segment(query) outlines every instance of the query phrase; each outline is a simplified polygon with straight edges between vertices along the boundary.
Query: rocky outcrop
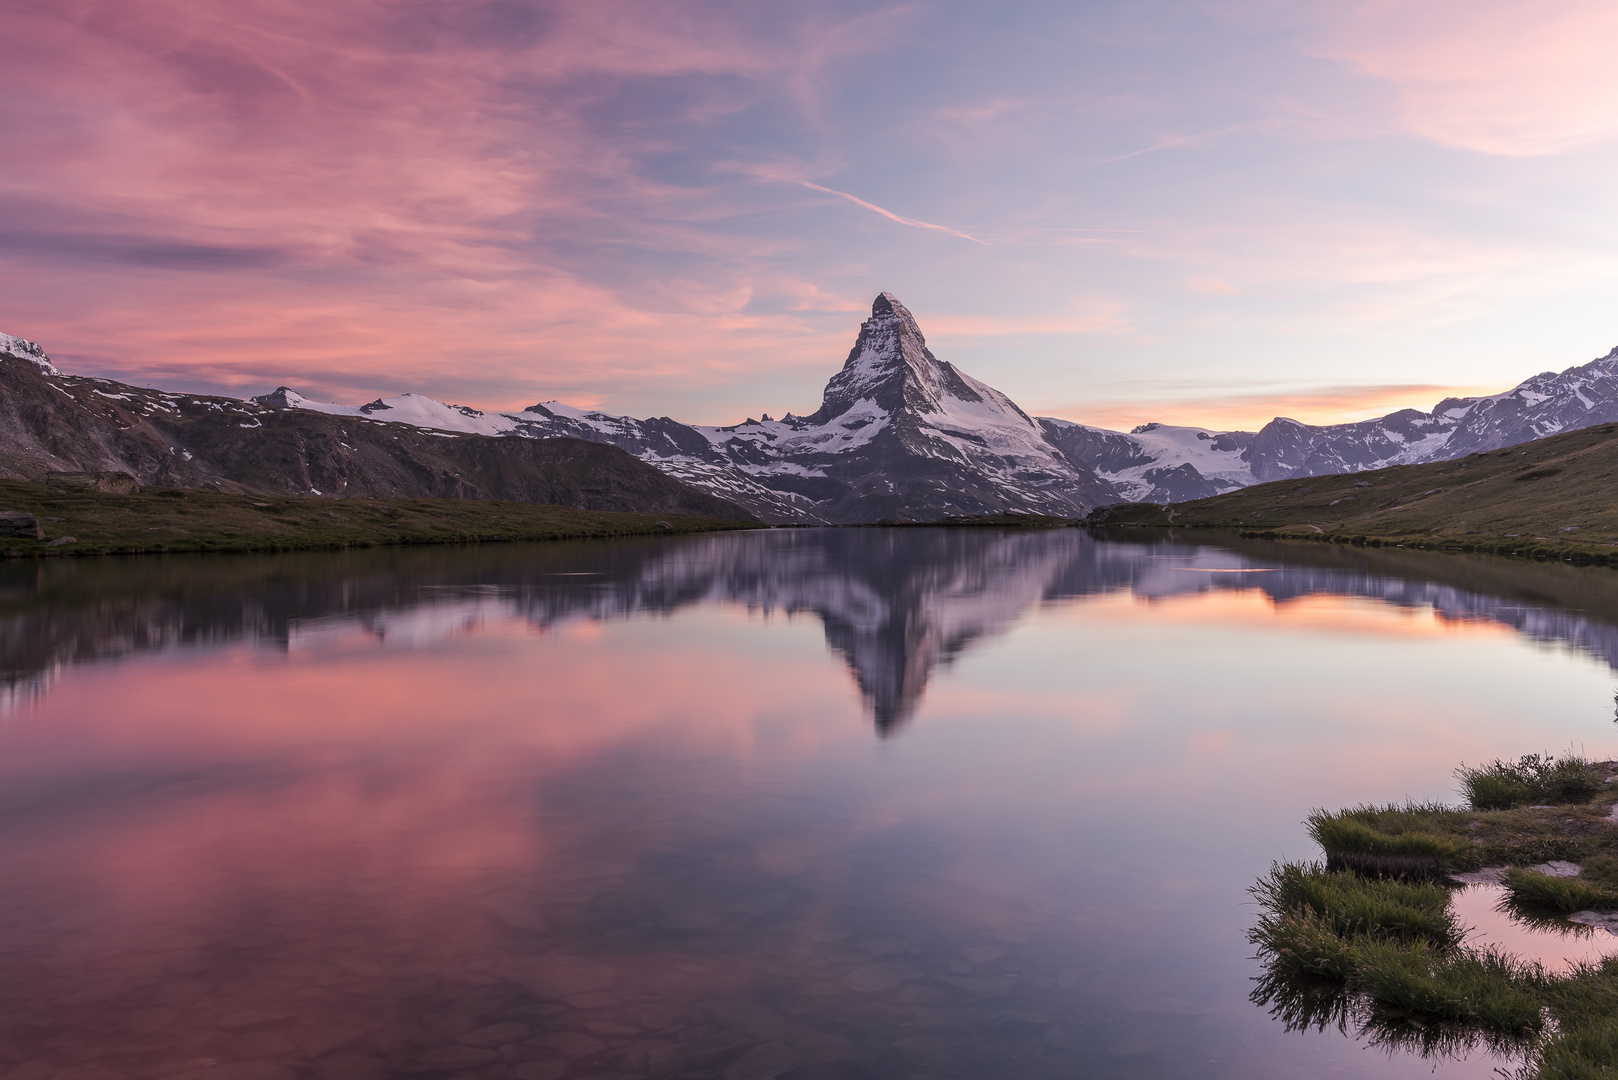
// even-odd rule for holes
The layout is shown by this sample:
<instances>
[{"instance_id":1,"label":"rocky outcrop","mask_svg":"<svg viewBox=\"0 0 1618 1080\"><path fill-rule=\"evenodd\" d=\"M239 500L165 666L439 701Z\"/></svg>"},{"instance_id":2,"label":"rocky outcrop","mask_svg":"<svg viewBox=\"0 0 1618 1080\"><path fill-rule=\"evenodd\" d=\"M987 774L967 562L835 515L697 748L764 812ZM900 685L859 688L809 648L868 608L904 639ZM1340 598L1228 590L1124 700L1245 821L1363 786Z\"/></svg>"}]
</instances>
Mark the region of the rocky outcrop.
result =
<instances>
[{"instance_id":1,"label":"rocky outcrop","mask_svg":"<svg viewBox=\"0 0 1618 1080\"><path fill-rule=\"evenodd\" d=\"M43 532L37 517L32 513L17 511L0 511L0 537L36 539L43 539Z\"/></svg>"},{"instance_id":2,"label":"rocky outcrop","mask_svg":"<svg viewBox=\"0 0 1618 1080\"><path fill-rule=\"evenodd\" d=\"M615 447L572 439L515 439L432 431L411 425L335 416L226 398L167 393L99 379L65 376L27 356L0 353L0 476L109 490L124 476L143 485L344 497L446 497L544 502L595 510L690 514L750 521L750 516L733 504L679 482Z\"/></svg>"}]
</instances>

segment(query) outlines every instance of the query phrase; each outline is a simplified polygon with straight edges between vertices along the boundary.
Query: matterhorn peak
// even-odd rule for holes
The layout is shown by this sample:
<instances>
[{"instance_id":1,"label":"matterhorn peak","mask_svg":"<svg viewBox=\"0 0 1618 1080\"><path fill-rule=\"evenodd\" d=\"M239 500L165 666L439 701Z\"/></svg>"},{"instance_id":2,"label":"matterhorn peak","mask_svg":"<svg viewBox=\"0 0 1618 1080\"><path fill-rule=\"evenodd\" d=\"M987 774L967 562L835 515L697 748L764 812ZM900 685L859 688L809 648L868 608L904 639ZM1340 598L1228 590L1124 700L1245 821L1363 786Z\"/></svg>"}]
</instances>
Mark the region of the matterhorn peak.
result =
<instances>
[{"instance_id":1,"label":"matterhorn peak","mask_svg":"<svg viewBox=\"0 0 1618 1080\"><path fill-rule=\"evenodd\" d=\"M826 385L821 408L810 420L818 424L845 413L859 401L870 401L890 414L902 411L918 385L933 391L945 381L940 363L930 352L915 317L893 294L883 291L873 302L870 317L862 323L857 339L842 369Z\"/></svg>"},{"instance_id":2,"label":"matterhorn peak","mask_svg":"<svg viewBox=\"0 0 1618 1080\"><path fill-rule=\"evenodd\" d=\"M873 320L888 317L896 318L904 328L915 335L924 346L925 340L913 315L891 292L882 291L872 304L871 314Z\"/></svg>"}]
</instances>

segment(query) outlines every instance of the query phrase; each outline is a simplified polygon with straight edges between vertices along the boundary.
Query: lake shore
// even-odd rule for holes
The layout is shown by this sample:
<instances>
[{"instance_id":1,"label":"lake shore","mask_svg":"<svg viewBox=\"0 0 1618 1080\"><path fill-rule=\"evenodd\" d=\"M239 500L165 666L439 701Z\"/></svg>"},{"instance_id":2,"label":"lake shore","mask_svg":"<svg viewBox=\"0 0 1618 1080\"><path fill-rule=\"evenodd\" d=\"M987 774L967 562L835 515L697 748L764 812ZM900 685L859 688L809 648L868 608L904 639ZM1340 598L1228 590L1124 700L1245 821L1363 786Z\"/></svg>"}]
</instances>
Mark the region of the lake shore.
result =
<instances>
[{"instance_id":1,"label":"lake shore","mask_svg":"<svg viewBox=\"0 0 1618 1080\"><path fill-rule=\"evenodd\" d=\"M748 523L682 515L589 511L545 504L444 499L335 499L318 496L253 496L184 489L145 489L135 494L113 494L0 479L0 510L29 512L37 516L44 538L0 537L0 558L74 557L140 554L282 552L431 544L486 543L704 533L759 527Z\"/></svg>"}]
</instances>

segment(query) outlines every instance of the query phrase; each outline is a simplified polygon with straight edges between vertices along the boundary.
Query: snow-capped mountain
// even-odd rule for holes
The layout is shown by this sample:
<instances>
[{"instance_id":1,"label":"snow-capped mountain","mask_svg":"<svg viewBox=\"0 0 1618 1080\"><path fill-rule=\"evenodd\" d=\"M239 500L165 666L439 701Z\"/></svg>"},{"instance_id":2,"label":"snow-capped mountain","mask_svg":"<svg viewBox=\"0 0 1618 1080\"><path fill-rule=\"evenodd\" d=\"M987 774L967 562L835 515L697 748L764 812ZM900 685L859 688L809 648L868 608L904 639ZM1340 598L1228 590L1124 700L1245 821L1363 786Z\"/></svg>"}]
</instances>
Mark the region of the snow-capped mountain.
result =
<instances>
[{"instance_id":1,"label":"snow-capped mountain","mask_svg":"<svg viewBox=\"0 0 1618 1080\"><path fill-rule=\"evenodd\" d=\"M1071 457L1117 487L1128 501L1172 502L1204 497L1246 485L1294 477L1356 472L1451 458L1521 443L1562 432L1618 420L1618 348L1600 359L1562 371L1542 373L1501 394L1476 398L1447 398L1428 412L1408 408L1375 419L1335 425L1310 425L1287 418L1276 418L1257 432L1226 432L1148 424L1126 434L1040 417L1048 437Z\"/></svg>"},{"instance_id":2,"label":"snow-capped mountain","mask_svg":"<svg viewBox=\"0 0 1618 1080\"><path fill-rule=\"evenodd\" d=\"M1441 400L1430 413L1411 408L1357 423L1317 426L1279 417L1255 433L1147 423L1126 434L1050 417L1032 418L1002 393L934 357L913 315L890 293L879 295L843 367L827 382L819 408L807 416L760 417L727 427L688 425L666 417L638 419L546 401L515 412L487 412L408 393L355 406L319 403L285 387L247 401L164 393L113 382L62 375L35 342L0 334L0 360L46 381L108 422L108 428L41 429L33 413L0 424L19 433L0 453L0 472L21 476L81 460L131 472L145 482L266 484L344 494L404 492L430 475L427 491L491 498L492 459L479 448L479 438L576 439L620 448L673 479L773 523L862 523L1014 511L1076 518L1100 505L1123 501L1178 502L1286 477L1358 471L1456 457L1618 419L1618 349L1589 364L1535 377L1500 395ZM340 423L314 443L300 433L267 473L256 446L268 417L314 419L316 413ZM190 424L193 412L231 421L235 449L217 432L202 442L166 426L135 438L145 425ZM408 459L384 461L350 443L371 438Z\"/></svg>"},{"instance_id":3,"label":"snow-capped mountain","mask_svg":"<svg viewBox=\"0 0 1618 1080\"><path fill-rule=\"evenodd\" d=\"M315 403L284 387L253 400L259 404L392 421L471 434L577 438L615 444L690 485L742 505L765 521L857 523L882 519L929 520L944 516L1014 511L1073 517L1123 496L1049 440L1043 427L1003 394L933 356L913 315L889 292L878 296L842 369L827 383L820 408L808 416L763 417L724 427L686 425L666 417L642 420L545 402L518 413L486 413L409 394L352 407Z\"/></svg>"},{"instance_id":4,"label":"snow-capped mountain","mask_svg":"<svg viewBox=\"0 0 1618 1080\"><path fill-rule=\"evenodd\" d=\"M1149 423L1126 434L1042 416L1040 423L1048 439L1075 460L1087 465L1106 481L1111 482L1125 501L1174 502L1211 496L1256 482L1246 456L1254 436L1246 432L1213 432L1204 429Z\"/></svg>"}]
</instances>

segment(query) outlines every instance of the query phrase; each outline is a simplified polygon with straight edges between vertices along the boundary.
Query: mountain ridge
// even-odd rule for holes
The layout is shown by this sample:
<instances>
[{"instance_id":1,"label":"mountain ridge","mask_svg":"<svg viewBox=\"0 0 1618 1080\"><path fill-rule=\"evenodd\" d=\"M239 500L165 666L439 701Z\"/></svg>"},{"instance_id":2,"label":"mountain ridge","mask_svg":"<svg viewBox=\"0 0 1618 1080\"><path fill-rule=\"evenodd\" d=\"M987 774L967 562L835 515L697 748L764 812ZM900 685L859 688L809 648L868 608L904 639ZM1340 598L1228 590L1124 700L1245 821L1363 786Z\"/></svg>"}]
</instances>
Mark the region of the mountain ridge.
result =
<instances>
[{"instance_id":1,"label":"mountain ridge","mask_svg":"<svg viewBox=\"0 0 1618 1080\"><path fill-rule=\"evenodd\" d=\"M1255 433L1149 423L1126 433L1024 412L1009 396L934 356L914 315L889 291L876 298L843 365L826 383L818 409L808 415L752 418L727 426L689 425L666 416L641 419L545 401L511 412L477 410L409 393L352 406L316 402L286 386L251 399L207 398L209 408L247 418L241 429L262 427L264 416L325 414L333 420L385 425L431 436L578 440L617 447L680 483L732 504L765 523L848 524L1016 513L1078 518L1101 506L1122 502L1179 503L1284 478L1345 473L1451 458L1618 419L1618 349L1584 365L1539 374L1498 395L1443 399L1429 412L1409 408L1352 424L1314 425L1279 416ZM33 341L0 335L0 357L10 357L65 392L85 380L61 374ZM165 394L100 380L99 406L116 399L143 401L143 420L198 396ZM131 472L181 476L188 471L165 459L159 436L136 447ZM435 475L433 494L456 494L456 466L440 462L416 472ZM104 432L94 432L103 468L118 468ZM301 443L276 452L308 457ZM443 459L423 444L415 455Z\"/></svg>"}]
</instances>

